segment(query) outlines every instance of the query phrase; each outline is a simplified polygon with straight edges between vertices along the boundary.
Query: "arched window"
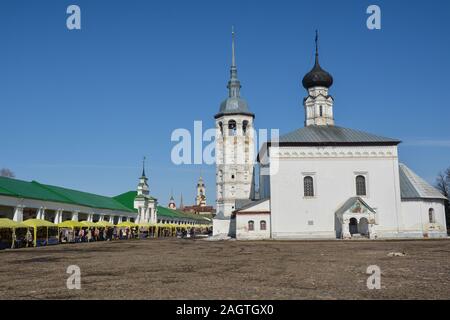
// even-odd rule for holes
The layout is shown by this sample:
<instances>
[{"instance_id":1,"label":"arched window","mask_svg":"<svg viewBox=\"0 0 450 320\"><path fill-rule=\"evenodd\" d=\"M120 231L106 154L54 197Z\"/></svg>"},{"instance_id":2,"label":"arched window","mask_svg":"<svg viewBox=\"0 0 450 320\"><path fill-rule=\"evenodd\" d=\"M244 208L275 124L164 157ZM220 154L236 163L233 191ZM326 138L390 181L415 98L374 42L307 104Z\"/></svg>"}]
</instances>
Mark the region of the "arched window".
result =
<instances>
[{"instance_id":1,"label":"arched window","mask_svg":"<svg viewBox=\"0 0 450 320\"><path fill-rule=\"evenodd\" d=\"M245 136L247 132L248 122L247 120L244 120L242 124L243 133Z\"/></svg>"},{"instance_id":2,"label":"arched window","mask_svg":"<svg viewBox=\"0 0 450 320\"><path fill-rule=\"evenodd\" d=\"M224 123L220 122L219 122L218 126L219 124L220 134L223 135L223 124Z\"/></svg>"},{"instance_id":3,"label":"arched window","mask_svg":"<svg viewBox=\"0 0 450 320\"><path fill-rule=\"evenodd\" d=\"M260 230L264 231L265 229L266 231L266 221L264 220L263 219L260 223Z\"/></svg>"},{"instance_id":4,"label":"arched window","mask_svg":"<svg viewBox=\"0 0 450 320\"><path fill-rule=\"evenodd\" d=\"M435 209L431 208L429 210L429 223L435 223L435 217L434 210Z\"/></svg>"},{"instance_id":5,"label":"arched window","mask_svg":"<svg viewBox=\"0 0 450 320\"><path fill-rule=\"evenodd\" d=\"M313 179L311 176L307 176L305 177L304 178L304 196L307 197L312 197L314 196L314 192Z\"/></svg>"},{"instance_id":6,"label":"arched window","mask_svg":"<svg viewBox=\"0 0 450 320\"><path fill-rule=\"evenodd\" d=\"M228 122L229 136L235 136L236 134L236 122L235 120L231 120Z\"/></svg>"},{"instance_id":7,"label":"arched window","mask_svg":"<svg viewBox=\"0 0 450 320\"><path fill-rule=\"evenodd\" d=\"M321 105L319 109L320 109L320 117L324 116L323 115L323 108Z\"/></svg>"},{"instance_id":8,"label":"arched window","mask_svg":"<svg viewBox=\"0 0 450 320\"><path fill-rule=\"evenodd\" d=\"M360 175L359 174L356 178L356 195L359 196L366 196L366 180L364 176Z\"/></svg>"},{"instance_id":9,"label":"arched window","mask_svg":"<svg viewBox=\"0 0 450 320\"><path fill-rule=\"evenodd\" d=\"M250 231L254 231L254 221L252 220L251 219L248 223L248 230Z\"/></svg>"}]
</instances>

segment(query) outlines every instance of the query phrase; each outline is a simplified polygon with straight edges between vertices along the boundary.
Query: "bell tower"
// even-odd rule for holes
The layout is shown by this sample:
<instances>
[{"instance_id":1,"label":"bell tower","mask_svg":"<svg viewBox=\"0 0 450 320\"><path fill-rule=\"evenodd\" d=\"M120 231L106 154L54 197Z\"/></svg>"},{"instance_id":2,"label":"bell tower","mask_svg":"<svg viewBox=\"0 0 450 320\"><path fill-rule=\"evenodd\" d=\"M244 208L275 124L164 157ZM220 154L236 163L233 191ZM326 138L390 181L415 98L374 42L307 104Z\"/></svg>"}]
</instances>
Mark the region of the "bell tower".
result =
<instances>
[{"instance_id":1,"label":"bell tower","mask_svg":"<svg viewBox=\"0 0 450 320\"><path fill-rule=\"evenodd\" d=\"M206 206L206 189L203 178L200 176L199 180L197 184L197 188L196 205L201 207Z\"/></svg>"},{"instance_id":2,"label":"bell tower","mask_svg":"<svg viewBox=\"0 0 450 320\"><path fill-rule=\"evenodd\" d=\"M305 126L314 125L334 125L333 106L333 97L327 92L333 83L333 77L326 71L322 69L319 63L318 42L318 33L316 30L315 46L316 44L315 63L313 69L305 75L302 82L303 86L308 92L308 96L304 98L305 120Z\"/></svg>"},{"instance_id":3,"label":"bell tower","mask_svg":"<svg viewBox=\"0 0 450 320\"><path fill-rule=\"evenodd\" d=\"M148 179L145 173L145 156L143 160L143 165L142 174L139 180L137 188L137 194L134 200L134 207L138 212L135 223L156 223L157 219L156 206L156 199L150 196L149 188L148 183Z\"/></svg>"},{"instance_id":4,"label":"bell tower","mask_svg":"<svg viewBox=\"0 0 450 320\"><path fill-rule=\"evenodd\" d=\"M250 112L246 101L240 95L241 84L237 76L237 69L235 55L235 34L233 29L232 34L232 57L230 73L230 79L227 86L228 90L228 98L222 102L219 112L215 115L216 133L216 195L217 217L221 219L229 219L232 213L235 209L235 202L239 199L250 199L253 172L254 158L254 133L253 126L254 114Z\"/></svg>"}]
</instances>

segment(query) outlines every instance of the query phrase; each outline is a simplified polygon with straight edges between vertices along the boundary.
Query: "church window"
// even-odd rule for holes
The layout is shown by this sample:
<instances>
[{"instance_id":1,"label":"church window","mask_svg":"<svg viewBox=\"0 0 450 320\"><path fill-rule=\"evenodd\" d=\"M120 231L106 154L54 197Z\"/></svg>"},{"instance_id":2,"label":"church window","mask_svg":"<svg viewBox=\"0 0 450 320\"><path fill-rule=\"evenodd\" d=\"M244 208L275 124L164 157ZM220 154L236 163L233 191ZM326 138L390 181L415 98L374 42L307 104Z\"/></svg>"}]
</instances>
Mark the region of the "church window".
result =
<instances>
[{"instance_id":1,"label":"church window","mask_svg":"<svg viewBox=\"0 0 450 320\"><path fill-rule=\"evenodd\" d=\"M305 177L304 178L304 196L307 197L312 197L314 196L314 192L313 179L311 176L307 176Z\"/></svg>"},{"instance_id":2,"label":"church window","mask_svg":"<svg viewBox=\"0 0 450 320\"><path fill-rule=\"evenodd\" d=\"M265 229L266 231L266 221L264 220L263 219L260 223L260 230L264 231Z\"/></svg>"},{"instance_id":3,"label":"church window","mask_svg":"<svg viewBox=\"0 0 450 320\"><path fill-rule=\"evenodd\" d=\"M356 192L357 196L366 196L366 180L364 176L360 175L359 174L356 178Z\"/></svg>"},{"instance_id":4,"label":"church window","mask_svg":"<svg viewBox=\"0 0 450 320\"><path fill-rule=\"evenodd\" d=\"M254 221L252 220L251 219L248 223L248 230L250 231L254 231Z\"/></svg>"},{"instance_id":5,"label":"church window","mask_svg":"<svg viewBox=\"0 0 450 320\"><path fill-rule=\"evenodd\" d=\"M223 135L223 124L224 123L220 122L219 123L220 134Z\"/></svg>"},{"instance_id":6,"label":"church window","mask_svg":"<svg viewBox=\"0 0 450 320\"><path fill-rule=\"evenodd\" d=\"M323 108L321 105L319 109L320 111L320 117L324 116L323 115Z\"/></svg>"},{"instance_id":7,"label":"church window","mask_svg":"<svg viewBox=\"0 0 450 320\"><path fill-rule=\"evenodd\" d=\"M244 120L242 126L244 136L245 135L246 135L247 132L248 122L247 120Z\"/></svg>"},{"instance_id":8,"label":"church window","mask_svg":"<svg viewBox=\"0 0 450 320\"><path fill-rule=\"evenodd\" d=\"M431 208L429 210L429 223L435 223L435 217L434 210L435 209Z\"/></svg>"},{"instance_id":9,"label":"church window","mask_svg":"<svg viewBox=\"0 0 450 320\"><path fill-rule=\"evenodd\" d=\"M228 122L229 136L235 136L237 132L236 131L236 122L235 120L231 120Z\"/></svg>"},{"instance_id":10,"label":"church window","mask_svg":"<svg viewBox=\"0 0 450 320\"><path fill-rule=\"evenodd\" d=\"M234 173L231 177L233 180L235 177Z\"/></svg>"}]
</instances>

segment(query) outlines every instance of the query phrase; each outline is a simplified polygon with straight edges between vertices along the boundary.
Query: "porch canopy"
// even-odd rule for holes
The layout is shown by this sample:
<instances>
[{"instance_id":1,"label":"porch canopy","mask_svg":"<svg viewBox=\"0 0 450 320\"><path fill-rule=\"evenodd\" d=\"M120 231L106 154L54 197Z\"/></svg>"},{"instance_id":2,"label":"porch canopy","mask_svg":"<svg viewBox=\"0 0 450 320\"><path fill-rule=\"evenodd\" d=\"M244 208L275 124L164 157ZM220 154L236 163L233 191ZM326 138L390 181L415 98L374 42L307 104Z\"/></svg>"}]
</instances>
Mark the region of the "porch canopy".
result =
<instances>
[{"instance_id":1,"label":"porch canopy","mask_svg":"<svg viewBox=\"0 0 450 320\"><path fill-rule=\"evenodd\" d=\"M339 238L350 239L355 234L366 236L372 239L376 237L374 226L376 223L376 211L371 207L360 197L350 197L336 212L336 218L340 225L336 225Z\"/></svg>"}]
</instances>

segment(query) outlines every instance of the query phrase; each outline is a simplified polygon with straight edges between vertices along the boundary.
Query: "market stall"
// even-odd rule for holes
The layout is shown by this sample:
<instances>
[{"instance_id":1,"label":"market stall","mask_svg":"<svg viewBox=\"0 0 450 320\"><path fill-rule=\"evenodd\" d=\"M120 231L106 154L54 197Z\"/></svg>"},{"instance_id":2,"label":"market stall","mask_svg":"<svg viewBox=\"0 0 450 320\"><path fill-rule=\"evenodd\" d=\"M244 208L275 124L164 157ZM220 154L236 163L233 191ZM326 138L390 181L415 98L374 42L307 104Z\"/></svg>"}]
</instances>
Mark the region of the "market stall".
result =
<instances>
[{"instance_id":1,"label":"market stall","mask_svg":"<svg viewBox=\"0 0 450 320\"><path fill-rule=\"evenodd\" d=\"M58 226L48 221L39 219L30 219L23 222L28 227L32 228L33 232L34 245L35 247L40 246L50 245L54 245L59 243L59 239Z\"/></svg>"},{"instance_id":2,"label":"market stall","mask_svg":"<svg viewBox=\"0 0 450 320\"><path fill-rule=\"evenodd\" d=\"M153 237L154 237L155 233L155 225L148 223L140 223L138 224L139 232L139 238L142 239Z\"/></svg>"},{"instance_id":3,"label":"market stall","mask_svg":"<svg viewBox=\"0 0 450 320\"><path fill-rule=\"evenodd\" d=\"M58 224L59 232L59 239L61 243L70 243L77 242L78 238L79 231L82 227L83 229L83 224L77 221L69 220L63 222Z\"/></svg>"},{"instance_id":4,"label":"market stall","mask_svg":"<svg viewBox=\"0 0 450 320\"><path fill-rule=\"evenodd\" d=\"M138 237L139 229L139 225L133 222L129 221L125 221L116 225L116 226L119 230L119 235L120 239L127 239L134 238Z\"/></svg>"},{"instance_id":5,"label":"market stall","mask_svg":"<svg viewBox=\"0 0 450 320\"><path fill-rule=\"evenodd\" d=\"M16 222L10 219L2 218L0 221L0 249L24 247L27 245L26 237L28 229L28 227L22 223Z\"/></svg>"}]
</instances>

